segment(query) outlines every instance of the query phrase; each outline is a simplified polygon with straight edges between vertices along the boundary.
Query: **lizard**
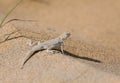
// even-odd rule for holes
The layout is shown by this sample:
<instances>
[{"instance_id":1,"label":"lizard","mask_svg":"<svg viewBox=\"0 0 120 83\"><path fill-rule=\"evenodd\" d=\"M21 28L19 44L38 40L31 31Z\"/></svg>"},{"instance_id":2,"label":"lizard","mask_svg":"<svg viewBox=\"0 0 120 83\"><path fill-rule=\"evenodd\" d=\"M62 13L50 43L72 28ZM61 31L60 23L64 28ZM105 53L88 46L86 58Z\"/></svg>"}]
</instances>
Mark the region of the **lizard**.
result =
<instances>
[{"instance_id":1,"label":"lizard","mask_svg":"<svg viewBox=\"0 0 120 83\"><path fill-rule=\"evenodd\" d=\"M59 47L62 53L63 54L64 54L63 49L64 44L64 40L66 40L71 34L68 32L64 32L64 33L59 36L59 37L46 41L42 43L38 42L36 46L34 42L33 46L34 45L30 51L28 51L27 55L24 59L22 63L21 69L23 69L23 68L26 63L35 52L43 50L47 50L47 52L49 52L53 53L53 50L51 49L59 49ZM30 42L29 45L32 46L32 42Z\"/></svg>"},{"instance_id":2,"label":"lizard","mask_svg":"<svg viewBox=\"0 0 120 83\"><path fill-rule=\"evenodd\" d=\"M115 51L114 48L110 48L104 47L104 46L100 44L100 45L96 43L95 42L85 38L86 39L80 37L80 38L78 37L74 38L74 35L73 37L68 39L67 42L64 42L65 44L64 50L69 53L69 56L71 56L75 58L83 59L85 60L92 61L96 62L96 60L99 62L111 63L112 61L112 63L115 62L119 62L119 53L116 49ZM21 30L24 28L20 29L22 28L18 25L18 23L16 23L17 25L17 28L16 26L15 24L14 26L15 22L12 26L16 29L18 29L20 34L21 35L17 38L21 37L34 40L36 41L40 41L52 39L52 38L57 37L55 36L59 34L58 33L54 31L55 32L52 32L48 31L48 28L39 28L41 29L39 33L33 32L34 31ZM7 38L2 38L6 40L8 39L10 34L8 34ZM30 32L29 34L27 33L26 35L26 32ZM69 32L73 32L73 33L75 32L71 31ZM16 19L15 21L17 21ZM109 55L109 59L108 57ZM35 34L32 34L33 33ZM3 41L4 43L4 40Z\"/></svg>"}]
</instances>

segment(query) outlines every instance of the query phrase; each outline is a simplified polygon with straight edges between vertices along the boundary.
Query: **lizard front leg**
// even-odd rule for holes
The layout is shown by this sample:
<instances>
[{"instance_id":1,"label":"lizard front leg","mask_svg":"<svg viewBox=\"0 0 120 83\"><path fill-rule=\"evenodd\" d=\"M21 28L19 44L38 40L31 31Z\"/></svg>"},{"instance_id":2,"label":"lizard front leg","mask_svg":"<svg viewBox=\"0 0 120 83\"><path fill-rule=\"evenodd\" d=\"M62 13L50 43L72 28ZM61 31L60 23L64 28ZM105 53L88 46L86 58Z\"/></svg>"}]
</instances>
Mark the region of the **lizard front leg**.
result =
<instances>
[{"instance_id":1,"label":"lizard front leg","mask_svg":"<svg viewBox=\"0 0 120 83\"><path fill-rule=\"evenodd\" d=\"M63 55L64 53L64 40L60 47L60 49Z\"/></svg>"},{"instance_id":2,"label":"lizard front leg","mask_svg":"<svg viewBox=\"0 0 120 83\"><path fill-rule=\"evenodd\" d=\"M61 45L61 51L63 55L64 53L64 49L63 51L64 45Z\"/></svg>"}]
</instances>

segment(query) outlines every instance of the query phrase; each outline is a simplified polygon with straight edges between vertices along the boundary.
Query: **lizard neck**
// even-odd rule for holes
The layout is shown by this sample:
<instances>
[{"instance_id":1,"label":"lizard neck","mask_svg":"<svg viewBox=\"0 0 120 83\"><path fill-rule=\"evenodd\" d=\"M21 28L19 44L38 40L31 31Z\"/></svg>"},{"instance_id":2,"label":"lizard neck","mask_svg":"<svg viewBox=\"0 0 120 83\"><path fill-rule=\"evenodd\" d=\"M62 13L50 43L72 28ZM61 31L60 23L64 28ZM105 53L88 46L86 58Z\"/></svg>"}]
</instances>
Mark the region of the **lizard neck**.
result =
<instances>
[{"instance_id":1,"label":"lizard neck","mask_svg":"<svg viewBox=\"0 0 120 83\"><path fill-rule=\"evenodd\" d=\"M58 38L59 40L63 41L67 39L70 35L70 33L65 33L61 34Z\"/></svg>"},{"instance_id":2,"label":"lizard neck","mask_svg":"<svg viewBox=\"0 0 120 83\"><path fill-rule=\"evenodd\" d=\"M58 38L59 41L63 41L68 38L60 36Z\"/></svg>"}]
</instances>

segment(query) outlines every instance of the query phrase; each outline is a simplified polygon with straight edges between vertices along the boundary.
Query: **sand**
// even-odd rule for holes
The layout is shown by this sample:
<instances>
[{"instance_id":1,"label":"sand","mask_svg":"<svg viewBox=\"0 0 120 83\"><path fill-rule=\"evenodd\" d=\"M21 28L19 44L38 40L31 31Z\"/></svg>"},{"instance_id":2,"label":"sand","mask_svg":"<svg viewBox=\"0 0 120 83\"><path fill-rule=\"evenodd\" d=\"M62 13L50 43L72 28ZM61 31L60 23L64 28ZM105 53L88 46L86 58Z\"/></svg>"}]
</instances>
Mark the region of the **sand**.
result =
<instances>
[{"instance_id":1,"label":"sand","mask_svg":"<svg viewBox=\"0 0 120 83\"><path fill-rule=\"evenodd\" d=\"M120 46L119 41L120 43L120 29L119 10L120 6L119 5L120 1L108 0L104 1L104 0L100 1L92 0L93 1L85 0L63 0L65 1L57 0L25 0L18 6L16 10L11 14L7 20L17 18L27 20L25 19L32 20L37 20L38 22L19 21L15 22L9 23L3 27L0 31L0 83L22 83L20 82L27 83L97 83L120 83L120 62L119 64L120 58ZM29 39L22 37L14 38L21 35L24 35L34 40L38 40L42 42L57 36L65 31L69 31L73 35L66 41L66 45L65 50L73 54L73 56L69 55L57 54L51 54L44 51L36 53L28 62L25 66L25 68L21 70L20 67L21 62L25 56L27 51L32 48L25 44ZM0 1L0 18L5 15L5 14L18 0L10 0L12 1L6 0L8 1ZM16 29L22 31L11 36L15 39L3 42L5 37L4 35L12 32L16 30ZM97 63L95 60L101 61ZM80 56L75 58L75 55Z\"/></svg>"}]
</instances>

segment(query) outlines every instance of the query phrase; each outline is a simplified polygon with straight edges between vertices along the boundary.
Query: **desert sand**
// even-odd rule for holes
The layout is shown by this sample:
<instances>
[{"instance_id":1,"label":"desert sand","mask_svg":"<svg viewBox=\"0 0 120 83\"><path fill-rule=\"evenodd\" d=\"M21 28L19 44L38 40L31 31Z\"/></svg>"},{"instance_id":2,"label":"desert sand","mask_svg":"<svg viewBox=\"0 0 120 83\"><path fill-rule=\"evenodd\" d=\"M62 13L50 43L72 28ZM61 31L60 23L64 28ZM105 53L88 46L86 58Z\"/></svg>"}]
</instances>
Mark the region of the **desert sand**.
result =
<instances>
[{"instance_id":1,"label":"desert sand","mask_svg":"<svg viewBox=\"0 0 120 83\"><path fill-rule=\"evenodd\" d=\"M15 21L8 23L0 29L0 83L120 83L120 42L120 21L119 17L120 1L108 0L90 0L92 1L86 0L24 0L11 14L6 21L12 19L35 20L33 21ZM66 31L71 32L71 37L67 40L65 42L64 50L69 53L63 54L60 53L56 54L50 54L45 51L41 51L32 56L25 66L24 69L20 69L21 62L26 55L27 51L32 48L26 44L29 39L31 39L34 41L39 41L43 42L52 38L54 38ZM0 19L4 16L11 7L13 7L18 0L2 0L0 3ZM7 34L11 33L17 30L19 31L11 35L9 40L5 41L6 35ZM22 34L26 37L21 37Z\"/></svg>"}]
</instances>

